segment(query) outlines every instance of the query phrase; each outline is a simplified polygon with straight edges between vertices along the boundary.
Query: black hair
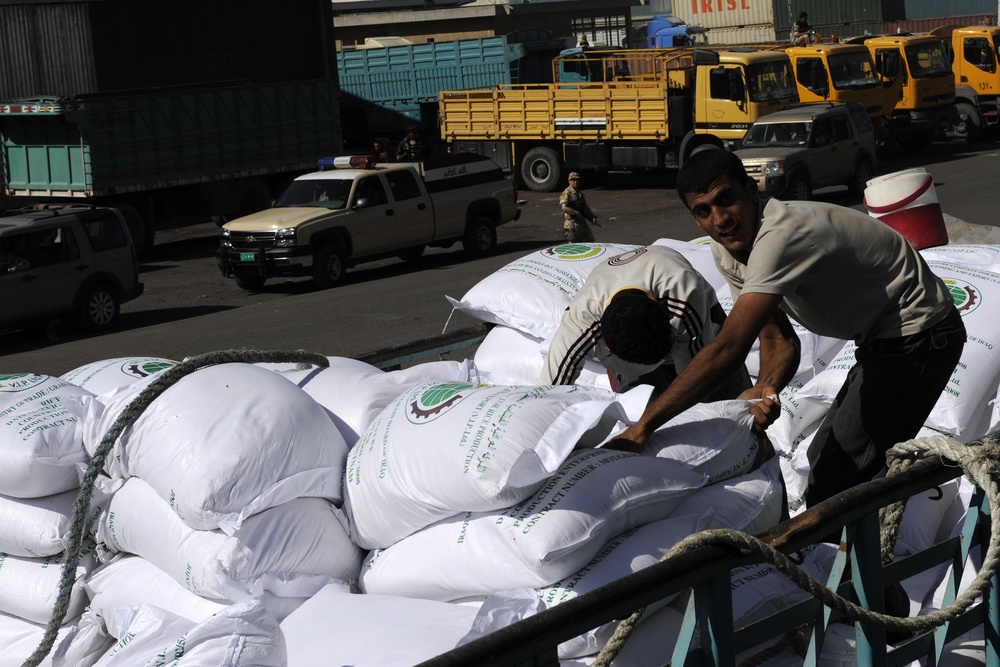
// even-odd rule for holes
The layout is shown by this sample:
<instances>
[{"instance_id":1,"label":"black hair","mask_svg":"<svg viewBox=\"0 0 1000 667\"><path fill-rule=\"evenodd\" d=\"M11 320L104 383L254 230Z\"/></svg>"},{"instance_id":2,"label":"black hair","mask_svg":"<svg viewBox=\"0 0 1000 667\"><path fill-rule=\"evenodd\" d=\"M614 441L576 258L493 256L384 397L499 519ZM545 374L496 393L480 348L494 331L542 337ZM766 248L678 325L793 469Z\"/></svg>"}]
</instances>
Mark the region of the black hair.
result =
<instances>
[{"instance_id":1,"label":"black hair","mask_svg":"<svg viewBox=\"0 0 1000 667\"><path fill-rule=\"evenodd\" d=\"M617 357L629 363L642 364L655 364L663 361L671 351L673 343L673 331L670 323L671 315L666 305L649 297L646 293L639 290L628 290L615 295L607 307L601 319L601 332L609 351Z\"/></svg>"},{"instance_id":2,"label":"black hair","mask_svg":"<svg viewBox=\"0 0 1000 667\"><path fill-rule=\"evenodd\" d=\"M804 11L800 13L799 18L800 19L802 19L807 18L808 14Z\"/></svg>"},{"instance_id":3,"label":"black hair","mask_svg":"<svg viewBox=\"0 0 1000 667\"><path fill-rule=\"evenodd\" d=\"M730 151L719 148L701 150L685 160L677 175L675 186L678 195L683 204L687 207L687 194L692 193L702 194L709 191L714 183L721 177L728 177L743 186L745 190L749 193L748 185L749 177L740 158Z\"/></svg>"}]
</instances>

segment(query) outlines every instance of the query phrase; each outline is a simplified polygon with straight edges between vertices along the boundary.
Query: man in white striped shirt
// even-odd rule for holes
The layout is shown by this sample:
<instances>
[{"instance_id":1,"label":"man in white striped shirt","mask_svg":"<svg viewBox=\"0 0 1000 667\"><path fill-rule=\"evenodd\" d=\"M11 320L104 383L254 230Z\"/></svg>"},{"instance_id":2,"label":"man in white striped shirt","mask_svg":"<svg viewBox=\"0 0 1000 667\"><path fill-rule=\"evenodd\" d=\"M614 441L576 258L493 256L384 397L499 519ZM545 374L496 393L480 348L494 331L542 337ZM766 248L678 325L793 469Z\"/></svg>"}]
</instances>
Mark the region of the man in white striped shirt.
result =
<instances>
[{"instance_id":1,"label":"man in white striped shirt","mask_svg":"<svg viewBox=\"0 0 1000 667\"><path fill-rule=\"evenodd\" d=\"M607 368L613 389L620 392L641 383L653 385L660 392L687 366L696 353L714 338L726 317L713 288L679 252L666 247L653 245L623 253L594 268L583 286L570 303L550 343L546 363L539 380L539 384L572 384L579 376L586 360L595 359ZM718 390L709 400L733 398L752 385L744 369Z\"/></svg>"}]
</instances>

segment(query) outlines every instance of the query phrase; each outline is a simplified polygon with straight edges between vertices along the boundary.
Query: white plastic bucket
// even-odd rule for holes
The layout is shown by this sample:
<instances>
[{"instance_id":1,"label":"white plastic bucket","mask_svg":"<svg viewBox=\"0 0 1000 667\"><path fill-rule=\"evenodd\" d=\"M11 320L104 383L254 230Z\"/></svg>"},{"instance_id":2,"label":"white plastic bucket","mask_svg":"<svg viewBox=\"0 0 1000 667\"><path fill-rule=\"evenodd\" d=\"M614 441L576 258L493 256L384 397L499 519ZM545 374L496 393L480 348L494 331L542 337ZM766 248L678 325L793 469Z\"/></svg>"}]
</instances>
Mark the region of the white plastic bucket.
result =
<instances>
[{"instance_id":1,"label":"white plastic bucket","mask_svg":"<svg viewBox=\"0 0 1000 667\"><path fill-rule=\"evenodd\" d=\"M882 176L868 181L864 197L864 203L870 215L880 220L904 236L915 248L919 249L948 244L948 238L942 211L937 199L932 176L922 168L914 168Z\"/></svg>"}]
</instances>

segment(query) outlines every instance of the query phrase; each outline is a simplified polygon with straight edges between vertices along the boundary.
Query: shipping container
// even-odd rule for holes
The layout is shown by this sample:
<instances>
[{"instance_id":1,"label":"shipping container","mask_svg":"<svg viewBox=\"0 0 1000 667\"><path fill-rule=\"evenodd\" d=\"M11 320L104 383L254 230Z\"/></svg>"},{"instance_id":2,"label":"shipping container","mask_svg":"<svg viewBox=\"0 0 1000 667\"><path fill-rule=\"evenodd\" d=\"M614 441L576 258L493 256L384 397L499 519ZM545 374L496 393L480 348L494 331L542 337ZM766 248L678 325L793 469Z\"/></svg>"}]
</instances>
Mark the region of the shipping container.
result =
<instances>
[{"instance_id":1,"label":"shipping container","mask_svg":"<svg viewBox=\"0 0 1000 667\"><path fill-rule=\"evenodd\" d=\"M823 27L816 26L816 29L825 42L835 37L839 42L849 38L882 34L885 24L878 21L870 22L849 22L839 25L827 25ZM776 30L777 40L783 41L791 39L791 27L782 29Z\"/></svg>"},{"instance_id":2,"label":"shipping container","mask_svg":"<svg viewBox=\"0 0 1000 667\"><path fill-rule=\"evenodd\" d=\"M773 24L762 24L742 27L714 28L707 31L708 44L715 45L742 44L759 43L775 41L776 36Z\"/></svg>"},{"instance_id":3,"label":"shipping container","mask_svg":"<svg viewBox=\"0 0 1000 667\"><path fill-rule=\"evenodd\" d=\"M672 13L691 25L699 25L708 29L725 28L742 28L763 25L774 25L774 6L769 2L759 2L755 0L676 0L672 5Z\"/></svg>"},{"instance_id":4,"label":"shipping container","mask_svg":"<svg viewBox=\"0 0 1000 667\"><path fill-rule=\"evenodd\" d=\"M893 34L903 32L920 33L927 32L946 25L970 26L983 25L996 25L997 14L980 14L976 15L940 17L919 19L911 19L885 22L883 29L886 34Z\"/></svg>"},{"instance_id":5,"label":"shipping container","mask_svg":"<svg viewBox=\"0 0 1000 667\"><path fill-rule=\"evenodd\" d=\"M903 0L824 0L824 2L791 2L791 0L773 0L775 27L779 39L790 38L792 26L802 11L808 12L808 21L822 37L826 38L832 35L849 37L878 33L884 21L893 18L903 18Z\"/></svg>"},{"instance_id":6,"label":"shipping container","mask_svg":"<svg viewBox=\"0 0 1000 667\"><path fill-rule=\"evenodd\" d=\"M938 0L905 0L905 14L901 18L908 20L936 18L948 15L957 16L967 16L979 14L986 14L997 15L998 5L997 0L949 0L949 2L942 2Z\"/></svg>"}]
</instances>

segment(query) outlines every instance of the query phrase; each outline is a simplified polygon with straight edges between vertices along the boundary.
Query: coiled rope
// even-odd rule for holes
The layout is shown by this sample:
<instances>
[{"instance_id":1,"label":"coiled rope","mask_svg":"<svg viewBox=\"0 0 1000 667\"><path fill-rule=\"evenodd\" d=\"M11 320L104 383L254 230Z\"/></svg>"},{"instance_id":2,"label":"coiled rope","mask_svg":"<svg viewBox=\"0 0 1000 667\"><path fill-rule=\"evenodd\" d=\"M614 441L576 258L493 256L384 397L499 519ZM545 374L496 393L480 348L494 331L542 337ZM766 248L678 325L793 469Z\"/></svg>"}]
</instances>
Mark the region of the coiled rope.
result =
<instances>
[{"instance_id":1,"label":"coiled rope","mask_svg":"<svg viewBox=\"0 0 1000 667\"><path fill-rule=\"evenodd\" d=\"M79 492L73 508L57 599L43 637L35 651L22 663L22 667L37 667L52 649L69 606L71 593L76 580L76 568L85 548L86 531L94 485L98 476L102 473L105 461L114 444L125 428L132 424L155 399L185 376L208 366L226 363L293 363L327 368L330 362L325 356L305 351L272 351L228 350L208 353L190 358L166 370L131 401L113 423L99 444L82 479Z\"/></svg>"},{"instance_id":2,"label":"coiled rope","mask_svg":"<svg viewBox=\"0 0 1000 667\"><path fill-rule=\"evenodd\" d=\"M979 572L966 590L945 608L914 618L901 618L868 610L844 598L809 576L783 554L753 536L732 529L713 529L694 534L677 543L661 560L707 546L736 548L755 554L773 565L799 587L851 620L894 631L925 632L957 618L975 603L976 599L987 589L1000 561L997 546L1000 542L1000 521L992 521L988 547ZM1000 441L991 437L965 444L946 436L932 436L899 443L886 453L890 476L897 474L920 459L938 456L959 463L968 479L985 492L991 508L1000 507L1000 495L995 476L1000 469ZM898 502L880 510L881 534L881 556L883 565L892 561L895 540L903 514L904 503ZM620 652L643 612L643 607L621 622L612 637L598 655L593 667L608 667ZM794 633L789 637L794 641Z\"/></svg>"}]
</instances>

